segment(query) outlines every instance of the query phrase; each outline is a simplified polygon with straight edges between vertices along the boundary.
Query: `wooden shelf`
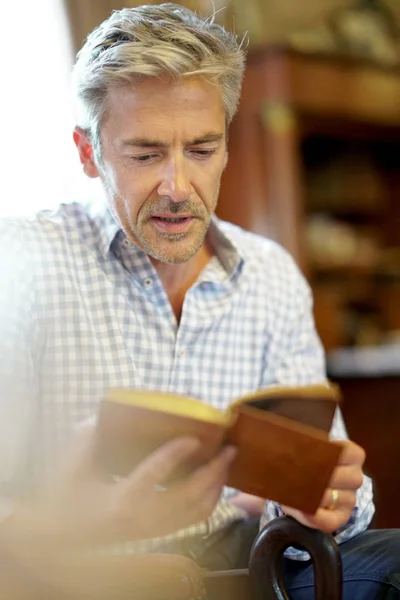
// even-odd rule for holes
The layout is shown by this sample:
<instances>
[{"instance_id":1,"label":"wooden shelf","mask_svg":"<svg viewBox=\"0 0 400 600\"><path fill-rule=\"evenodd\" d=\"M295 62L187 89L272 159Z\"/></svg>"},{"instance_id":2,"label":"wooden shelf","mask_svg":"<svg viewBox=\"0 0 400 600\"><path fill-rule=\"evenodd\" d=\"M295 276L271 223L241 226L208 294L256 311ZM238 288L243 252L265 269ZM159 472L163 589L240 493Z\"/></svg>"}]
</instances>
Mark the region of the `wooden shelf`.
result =
<instances>
[{"instance_id":1,"label":"wooden shelf","mask_svg":"<svg viewBox=\"0 0 400 600\"><path fill-rule=\"evenodd\" d=\"M386 207L382 206L376 206L362 205L361 202L348 203L347 205L340 205L340 203L325 202L319 199L318 203L308 202L308 209L311 214L329 214L342 219L352 221L361 219L370 220L379 218L382 214Z\"/></svg>"},{"instance_id":2,"label":"wooden shelf","mask_svg":"<svg viewBox=\"0 0 400 600\"><path fill-rule=\"evenodd\" d=\"M328 276L332 278L341 278L343 279L357 277L375 277L377 273L377 270L375 266L367 265L353 264L311 263L310 268L317 278L320 275Z\"/></svg>"},{"instance_id":3,"label":"wooden shelf","mask_svg":"<svg viewBox=\"0 0 400 600\"><path fill-rule=\"evenodd\" d=\"M399 71L395 69L386 69L371 62L317 54L310 55L283 48L267 48L249 56L247 75L248 79L244 89L243 100L246 105L258 110L261 102L268 111L268 102L289 102L296 111L305 115L311 115L313 119L331 119L335 117L348 121L400 127L400 82Z\"/></svg>"},{"instance_id":4,"label":"wooden shelf","mask_svg":"<svg viewBox=\"0 0 400 600\"><path fill-rule=\"evenodd\" d=\"M364 137L381 142L390 138L396 145L400 140L400 72L381 68L370 63L334 57L305 55L273 46L249 55L244 83L243 95L239 111L231 126L229 145L230 158L222 183L219 205L217 211L221 218L232 221L250 230L276 239L291 252L305 273L309 272L305 251L304 237L302 231L307 193L305 188L306 176L302 153L302 145L306 136L310 135L311 123L321 132L322 123L326 126L325 135L334 135L335 139L346 140L351 129L358 132L357 141ZM398 238L396 227L392 222L391 240Z\"/></svg>"}]
</instances>

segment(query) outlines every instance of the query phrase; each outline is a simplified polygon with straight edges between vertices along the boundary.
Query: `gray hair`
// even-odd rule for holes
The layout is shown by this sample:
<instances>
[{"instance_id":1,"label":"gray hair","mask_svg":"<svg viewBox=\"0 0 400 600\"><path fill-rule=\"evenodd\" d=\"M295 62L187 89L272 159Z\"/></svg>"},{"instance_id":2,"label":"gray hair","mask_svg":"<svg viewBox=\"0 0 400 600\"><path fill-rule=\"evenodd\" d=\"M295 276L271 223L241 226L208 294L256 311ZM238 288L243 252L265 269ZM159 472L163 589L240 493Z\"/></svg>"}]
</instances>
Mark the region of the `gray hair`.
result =
<instances>
[{"instance_id":1,"label":"gray hair","mask_svg":"<svg viewBox=\"0 0 400 600\"><path fill-rule=\"evenodd\" d=\"M172 3L158 5L145 5L116 11L88 36L85 44L78 54L73 73L73 90L77 102L78 124L87 134L94 148L95 155L99 160L101 156L100 126L106 111L107 92L109 87L137 81L147 76L154 77L167 76L173 79L190 76L203 76L219 85L228 124L236 112L240 96L245 60L245 53L235 34L228 32L221 26L215 23L213 17L203 18L186 8Z\"/></svg>"}]
</instances>

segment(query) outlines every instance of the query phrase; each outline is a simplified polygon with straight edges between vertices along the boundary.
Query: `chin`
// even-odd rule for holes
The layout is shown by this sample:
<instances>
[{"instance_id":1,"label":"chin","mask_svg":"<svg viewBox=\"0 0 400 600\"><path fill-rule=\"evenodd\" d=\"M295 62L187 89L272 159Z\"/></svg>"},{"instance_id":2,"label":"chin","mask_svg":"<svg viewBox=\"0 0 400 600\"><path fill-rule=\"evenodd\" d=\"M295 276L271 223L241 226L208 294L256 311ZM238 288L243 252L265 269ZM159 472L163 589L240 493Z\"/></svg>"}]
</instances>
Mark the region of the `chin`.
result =
<instances>
[{"instance_id":1,"label":"chin","mask_svg":"<svg viewBox=\"0 0 400 600\"><path fill-rule=\"evenodd\" d=\"M179 264L183 264L189 261L193 256L193 255L188 256L177 256L165 257L165 258L164 262L167 264L173 264L177 265Z\"/></svg>"},{"instance_id":2,"label":"chin","mask_svg":"<svg viewBox=\"0 0 400 600\"><path fill-rule=\"evenodd\" d=\"M201 249L204 242L204 236L182 236L182 238L168 241L165 239L153 239L141 240L141 248L153 259L166 264L182 264L187 262L195 256Z\"/></svg>"},{"instance_id":3,"label":"chin","mask_svg":"<svg viewBox=\"0 0 400 600\"><path fill-rule=\"evenodd\" d=\"M181 252L174 252L158 250L159 251L152 252L151 256L155 259L166 264L182 264L187 262L197 254L198 250L189 251Z\"/></svg>"},{"instance_id":4,"label":"chin","mask_svg":"<svg viewBox=\"0 0 400 600\"><path fill-rule=\"evenodd\" d=\"M195 244L196 245L181 244L176 242L173 244L161 244L148 245L147 248L143 248L149 256L158 261L167 264L182 264L187 262L199 252L201 245Z\"/></svg>"}]
</instances>

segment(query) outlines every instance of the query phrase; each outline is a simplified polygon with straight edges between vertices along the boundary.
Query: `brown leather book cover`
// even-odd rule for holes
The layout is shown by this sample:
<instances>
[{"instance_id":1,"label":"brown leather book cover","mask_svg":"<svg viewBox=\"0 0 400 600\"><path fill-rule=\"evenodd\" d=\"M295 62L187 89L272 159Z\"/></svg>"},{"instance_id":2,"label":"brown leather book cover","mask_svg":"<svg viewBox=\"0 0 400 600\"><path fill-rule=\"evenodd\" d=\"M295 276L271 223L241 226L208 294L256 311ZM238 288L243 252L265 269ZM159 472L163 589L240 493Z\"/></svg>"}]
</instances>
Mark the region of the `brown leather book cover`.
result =
<instances>
[{"instance_id":1,"label":"brown leather book cover","mask_svg":"<svg viewBox=\"0 0 400 600\"><path fill-rule=\"evenodd\" d=\"M191 435L198 437L202 443L202 451L173 476L179 478L211 458L224 443L234 443L238 448L238 454L231 468L227 484L245 492L261 496L309 513L315 513L341 452L340 446L329 441L328 435L339 398L338 388L330 385L269 388L239 399L225 413L195 399L163 393L128 390L112 390L101 403L97 428L96 458L104 469L115 475L126 476L142 460L157 448L175 437Z\"/></svg>"},{"instance_id":2,"label":"brown leather book cover","mask_svg":"<svg viewBox=\"0 0 400 600\"><path fill-rule=\"evenodd\" d=\"M314 513L319 505L332 473L337 463L341 450L340 446L330 442L325 432L271 413L261 412L256 409L244 406L240 411L238 419L228 433L228 440L240 449L230 471L227 485L298 509L310 514Z\"/></svg>"}]
</instances>

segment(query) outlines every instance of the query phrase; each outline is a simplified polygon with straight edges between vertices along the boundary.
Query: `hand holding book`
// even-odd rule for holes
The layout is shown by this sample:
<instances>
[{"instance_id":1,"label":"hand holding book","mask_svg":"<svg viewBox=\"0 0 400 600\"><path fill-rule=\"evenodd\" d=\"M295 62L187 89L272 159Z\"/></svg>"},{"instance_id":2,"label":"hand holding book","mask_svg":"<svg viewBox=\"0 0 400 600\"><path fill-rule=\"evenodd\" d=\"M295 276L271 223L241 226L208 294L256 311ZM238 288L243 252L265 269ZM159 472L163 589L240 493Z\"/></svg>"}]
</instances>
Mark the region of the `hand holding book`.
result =
<instances>
[{"instance_id":1,"label":"hand holding book","mask_svg":"<svg viewBox=\"0 0 400 600\"><path fill-rule=\"evenodd\" d=\"M157 448L172 439L182 436L195 436L201 441L199 452L168 480L178 479L213 457L224 444L234 444L238 451L227 478L227 485L248 493L264 497L295 508L311 515L317 510L342 450L341 446L329 440L329 432L340 395L334 385L315 385L299 387L273 387L239 399L224 413L198 400L170 394L121 389L111 390L101 404L97 429L97 459L108 472L120 476L126 476L143 460Z\"/></svg>"},{"instance_id":2,"label":"hand holding book","mask_svg":"<svg viewBox=\"0 0 400 600\"><path fill-rule=\"evenodd\" d=\"M304 525L330 533L338 531L349 522L357 500L357 490L363 485L363 473L362 469L365 459L365 452L360 446L350 441L337 442L342 450L338 463L334 470L328 486L323 495L320 505L314 514L308 514L290 507L282 507L286 514L291 516Z\"/></svg>"}]
</instances>

